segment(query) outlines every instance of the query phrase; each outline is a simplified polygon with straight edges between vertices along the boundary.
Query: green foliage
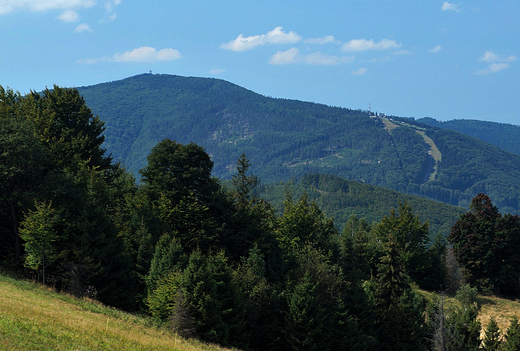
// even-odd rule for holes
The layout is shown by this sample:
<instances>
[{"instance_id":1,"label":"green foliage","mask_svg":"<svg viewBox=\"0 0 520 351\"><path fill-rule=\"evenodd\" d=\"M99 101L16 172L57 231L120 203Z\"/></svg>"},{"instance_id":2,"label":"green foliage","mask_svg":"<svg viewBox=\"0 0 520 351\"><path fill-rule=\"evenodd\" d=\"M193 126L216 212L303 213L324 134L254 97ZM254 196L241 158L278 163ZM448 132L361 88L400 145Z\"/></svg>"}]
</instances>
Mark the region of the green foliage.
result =
<instances>
[{"instance_id":1,"label":"green foliage","mask_svg":"<svg viewBox=\"0 0 520 351\"><path fill-rule=\"evenodd\" d=\"M297 203L294 203L292 197L288 194L284 203L284 213L280 218L277 226L276 235L281 247L285 252L289 256L306 245L310 245L326 253L335 249L333 241L338 234L337 230L334 226L332 219L326 217L314 202L309 203L307 196L304 194Z\"/></svg>"},{"instance_id":2,"label":"green foliage","mask_svg":"<svg viewBox=\"0 0 520 351\"><path fill-rule=\"evenodd\" d=\"M74 163L85 160L89 166L107 168L110 164L111 159L104 156L105 150L100 147L106 138L101 134L104 130L103 123L87 106L83 98L76 89L64 88L54 85L53 90L46 89L40 94L33 92L23 100L22 106L28 119L33 123L40 139L48 149L52 161L57 167L64 168L75 167Z\"/></svg>"},{"instance_id":3,"label":"green foliage","mask_svg":"<svg viewBox=\"0 0 520 351\"><path fill-rule=\"evenodd\" d=\"M223 345L235 344L240 343L242 336L242 326L241 321L244 317L242 306L236 298L237 294L236 287L233 282L232 273L223 252L205 257L199 252L195 251L190 257L188 264L183 273L182 288L188 305L193 317L197 322L197 332L203 339Z\"/></svg>"},{"instance_id":4,"label":"green foliage","mask_svg":"<svg viewBox=\"0 0 520 351\"><path fill-rule=\"evenodd\" d=\"M285 308L283 318L283 335L286 342L286 349L304 350L321 348L327 350L356 349L360 350L369 349L375 345L371 328L364 329L363 321L360 320L361 311L365 308L369 309L364 292L357 283L346 280L340 266L330 261L329 257L310 245L306 245L298 249L295 266L288 274L288 281L284 292ZM363 300L361 306L356 304Z\"/></svg>"},{"instance_id":5,"label":"green foliage","mask_svg":"<svg viewBox=\"0 0 520 351\"><path fill-rule=\"evenodd\" d=\"M447 322L455 332L455 344L458 345L460 350L474 351L478 350L481 342L480 337L481 325L477 318L478 314L479 308L476 302L477 290L466 284L460 288L455 297L459 303L449 315L448 314Z\"/></svg>"},{"instance_id":6,"label":"green foliage","mask_svg":"<svg viewBox=\"0 0 520 351\"><path fill-rule=\"evenodd\" d=\"M182 262L183 254L183 249L178 239L174 237L173 239L167 235L163 235L155 246L155 253L151 261L150 268L146 280L148 291L151 292L155 290L159 281L167 276L173 271L179 270L185 266L185 262Z\"/></svg>"},{"instance_id":7,"label":"green foliage","mask_svg":"<svg viewBox=\"0 0 520 351\"><path fill-rule=\"evenodd\" d=\"M182 283L182 273L172 270L165 276L154 282L154 286L148 295L146 301L149 311L152 316L161 320L165 321L172 316L180 292L179 290Z\"/></svg>"},{"instance_id":8,"label":"green foliage","mask_svg":"<svg viewBox=\"0 0 520 351\"><path fill-rule=\"evenodd\" d=\"M428 222L430 231L429 235L432 240L438 233L445 237L449 234L451 227L465 210L439 202L415 196L407 195L383 188L324 174L310 174L298 180L291 180L286 182L259 186L259 196L271 202L278 212L282 214L285 197L285 191L287 187L292 191L294 198L306 193L310 201L314 201L327 216L334 218L335 225L342 230L352 214L360 218L364 218L369 223L378 222L394 208L398 208L400 203L409 203L422 222Z\"/></svg>"},{"instance_id":9,"label":"green foliage","mask_svg":"<svg viewBox=\"0 0 520 351\"><path fill-rule=\"evenodd\" d=\"M517 295L520 291L518 283L520 257L515 249L520 242L520 218L516 215L504 215L500 214L487 195L479 194L472 200L471 211L461 216L453 227L448 240L452 243L455 256L464 269L465 275L469 283L473 284L483 291L493 290L496 294L500 292Z\"/></svg>"},{"instance_id":10,"label":"green foliage","mask_svg":"<svg viewBox=\"0 0 520 351\"><path fill-rule=\"evenodd\" d=\"M505 341L503 349L505 351L519 351L520 349L520 325L517 318L511 320L510 325L507 330L505 336Z\"/></svg>"},{"instance_id":11,"label":"green foliage","mask_svg":"<svg viewBox=\"0 0 520 351\"><path fill-rule=\"evenodd\" d=\"M237 172L233 175L232 180L233 185L235 189L235 197L239 208L243 208L249 203L254 200L256 200L255 194L253 192L257 185L258 181L257 177L253 175L248 175L247 173L251 165L250 165L249 161L243 153L237 161Z\"/></svg>"},{"instance_id":12,"label":"green foliage","mask_svg":"<svg viewBox=\"0 0 520 351\"><path fill-rule=\"evenodd\" d=\"M24 119L19 110L18 97L13 96L11 91L6 93L0 86L0 146L0 232L1 238L0 243L0 255L4 256L9 252L13 253L17 262L22 260L22 244L19 237L19 223L23 216L34 202L36 195L44 180L44 171L47 165L47 159L44 148L36 136L34 130Z\"/></svg>"},{"instance_id":13,"label":"green foliage","mask_svg":"<svg viewBox=\"0 0 520 351\"><path fill-rule=\"evenodd\" d=\"M413 290L402 259L398 241L394 233L390 233L383 247L383 255L377 268L377 275L367 283L366 288L373 302L376 315L376 324L379 329L379 336L382 350L415 350L421 347L424 332L422 327L424 320L422 315L423 301L419 294Z\"/></svg>"},{"instance_id":14,"label":"green foliage","mask_svg":"<svg viewBox=\"0 0 520 351\"><path fill-rule=\"evenodd\" d=\"M383 243L388 242L391 238L395 241L400 257L407 273L412 279L420 285L424 285L422 279L427 273L428 265L428 260L426 248L428 241L428 223L421 223L418 218L413 214L411 206L406 203L399 205L398 214L395 210L391 210L390 215L384 217L374 228L377 238Z\"/></svg>"},{"instance_id":15,"label":"green foliage","mask_svg":"<svg viewBox=\"0 0 520 351\"><path fill-rule=\"evenodd\" d=\"M499 350L501 345L500 334L499 328L494 318L491 317L488 323L484 332L484 337L482 341L482 350L489 351L495 351Z\"/></svg>"},{"instance_id":16,"label":"green foliage","mask_svg":"<svg viewBox=\"0 0 520 351\"><path fill-rule=\"evenodd\" d=\"M216 190L217 186L215 180L211 178L211 174L213 163L210 158L203 148L193 143L187 145L183 145L169 139L164 139L153 148L148 158L148 165L140 171L143 177L142 182L147 185L147 190L152 201L158 201L161 195L165 197L175 205L182 199L190 198L194 198L203 202L207 200L210 194Z\"/></svg>"},{"instance_id":17,"label":"green foliage","mask_svg":"<svg viewBox=\"0 0 520 351\"><path fill-rule=\"evenodd\" d=\"M55 209L51 208L52 203L35 203L35 210L30 210L27 215L21 223L20 236L25 242L25 250L27 254L25 262L26 266L32 269L37 270L41 265L43 276L43 285L45 285L45 267L51 264L59 258L59 256L55 249L54 241L57 241L57 234L54 228L57 220Z\"/></svg>"}]
</instances>

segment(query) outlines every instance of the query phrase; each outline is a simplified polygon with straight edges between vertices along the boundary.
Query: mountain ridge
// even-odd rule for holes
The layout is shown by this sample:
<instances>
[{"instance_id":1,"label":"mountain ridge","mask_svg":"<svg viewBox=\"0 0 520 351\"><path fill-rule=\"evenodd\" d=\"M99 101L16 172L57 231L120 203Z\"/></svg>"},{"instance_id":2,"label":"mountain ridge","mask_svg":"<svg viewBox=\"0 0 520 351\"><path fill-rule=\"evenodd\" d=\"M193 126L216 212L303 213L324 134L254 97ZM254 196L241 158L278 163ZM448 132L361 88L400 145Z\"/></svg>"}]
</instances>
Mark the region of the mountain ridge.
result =
<instances>
[{"instance_id":1,"label":"mountain ridge","mask_svg":"<svg viewBox=\"0 0 520 351\"><path fill-rule=\"evenodd\" d=\"M520 194L520 157L477 139L450 130L430 126L412 119L393 116L370 118L369 112L300 101L266 97L220 79L144 74L114 82L78 88L90 108L106 122L105 145L116 161L120 161L134 174L145 165L150 150L162 139L169 138L181 143L194 142L204 147L214 162L214 176L228 180L233 174L236 160L243 152L250 159L252 172L256 174L265 182L275 182L314 173L326 173L407 193L424 196L458 206L467 207L474 196L481 191L489 194L502 211L518 213ZM389 132L385 127L385 119L397 126ZM432 144L438 148L437 159L432 155Z\"/></svg>"}]
</instances>

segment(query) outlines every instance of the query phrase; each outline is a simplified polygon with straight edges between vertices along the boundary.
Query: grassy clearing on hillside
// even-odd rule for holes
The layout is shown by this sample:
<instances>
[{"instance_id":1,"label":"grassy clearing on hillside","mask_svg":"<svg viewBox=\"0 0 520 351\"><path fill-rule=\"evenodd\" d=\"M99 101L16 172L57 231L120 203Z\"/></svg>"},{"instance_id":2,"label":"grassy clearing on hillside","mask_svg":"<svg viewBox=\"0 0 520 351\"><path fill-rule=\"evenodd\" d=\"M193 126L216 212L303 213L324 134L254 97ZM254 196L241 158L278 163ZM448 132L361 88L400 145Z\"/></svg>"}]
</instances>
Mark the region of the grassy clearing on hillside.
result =
<instances>
[{"instance_id":1,"label":"grassy clearing on hillside","mask_svg":"<svg viewBox=\"0 0 520 351\"><path fill-rule=\"evenodd\" d=\"M196 350L224 350L218 347L190 340L184 340L160 329L150 320L109 308L92 301L77 299L70 296L56 293L49 289L29 282L21 281L0 275L0 349L5 350L137 350L177 350L181 351Z\"/></svg>"},{"instance_id":2,"label":"grassy clearing on hillside","mask_svg":"<svg viewBox=\"0 0 520 351\"><path fill-rule=\"evenodd\" d=\"M500 330L501 335L503 336L510 324L511 319L515 317L520 319L520 302L517 300L509 300L492 296L486 296L478 295L477 302L480 307L480 310L477 318L481 323L482 328L481 331L481 337L483 338L486 327L491 317L494 317L497 324ZM447 297L445 301L445 305L448 309L452 305L458 302L452 297ZM432 300L434 294L429 292L421 291L421 293L428 301Z\"/></svg>"},{"instance_id":3,"label":"grassy clearing on hillside","mask_svg":"<svg viewBox=\"0 0 520 351\"><path fill-rule=\"evenodd\" d=\"M478 317L481 322L483 329L486 327L491 317L493 316L500 329L501 334L504 334L509 326L510 322L513 317L520 319L520 303L517 301L513 301L499 298L492 296L479 296L478 303L482 306Z\"/></svg>"}]
</instances>

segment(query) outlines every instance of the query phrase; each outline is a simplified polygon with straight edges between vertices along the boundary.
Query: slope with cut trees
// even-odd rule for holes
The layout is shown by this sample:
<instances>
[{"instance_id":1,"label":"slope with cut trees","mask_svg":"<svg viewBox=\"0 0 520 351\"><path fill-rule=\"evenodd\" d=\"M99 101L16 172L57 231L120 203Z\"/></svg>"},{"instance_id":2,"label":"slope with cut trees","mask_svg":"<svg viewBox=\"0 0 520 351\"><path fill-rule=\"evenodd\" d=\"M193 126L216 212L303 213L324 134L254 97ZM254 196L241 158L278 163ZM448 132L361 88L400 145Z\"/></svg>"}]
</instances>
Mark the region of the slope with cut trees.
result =
<instances>
[{"instance_id":1,"label":"slope with cut trees","mask_svg":"<svg viewBox=\"0 0 520 351\"><path fill-rule=\"evenodd\" d=\"M417 122L443 129L450 129L472 137L475 137L493 145L497 146L506 151L520 155L520 126L511 124L486 121L465 119L445 121L438 121L429 117L426 117L417 119Z\"/></svg>"}]
</instances>

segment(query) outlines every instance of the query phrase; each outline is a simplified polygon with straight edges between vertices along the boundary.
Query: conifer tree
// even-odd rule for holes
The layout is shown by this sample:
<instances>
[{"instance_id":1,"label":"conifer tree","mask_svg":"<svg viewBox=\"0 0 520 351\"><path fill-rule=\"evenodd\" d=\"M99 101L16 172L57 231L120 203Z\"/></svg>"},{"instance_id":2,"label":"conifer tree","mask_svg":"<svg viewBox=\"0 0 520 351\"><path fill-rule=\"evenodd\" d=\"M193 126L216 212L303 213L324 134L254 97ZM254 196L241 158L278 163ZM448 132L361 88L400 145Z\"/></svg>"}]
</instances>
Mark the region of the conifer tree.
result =
<instances>
[{"instance_id":1,"label":"conifer tree","mask_svg":"<svg viewBox=\"0 0 520 351\"><path fill-rule=\"evenodd\" d=\"M482 341L482 350L487 351L496 351L500 349L501 341L499 328L494 318L495 317L491 317L488 323L484 332L484 338Z\"/></svg>"},{"instance_id":2,"label":"conifer tree","mask_svg":"<svg viewBox=\"0 0 520 351\"><path fill-rule=\"evenodd\" d=\"M424 334L423 328L424 322L422 315L422 298L411 288L410 279L406 272L404 264L399 251L399 245L394 233L390 233L383 249L384 255L380 259L377 271L377 277L372 279L368 287L372 297L377 316L377 324L380 329L380 341L383 350L416 350L422 346Z\"/></svg>"},{"instance_id":3,"label":"conifer tree","mask_svg":"<svg viewBox=\"0 0 520 351\"><path fill-rule=\"evenodd\" d=\"M517 318L513 318L515 319L512 319L508 328L505 335L505 342L504 351L520 351L520 326L519 322Z\"/></svg>"}]
</instances>

